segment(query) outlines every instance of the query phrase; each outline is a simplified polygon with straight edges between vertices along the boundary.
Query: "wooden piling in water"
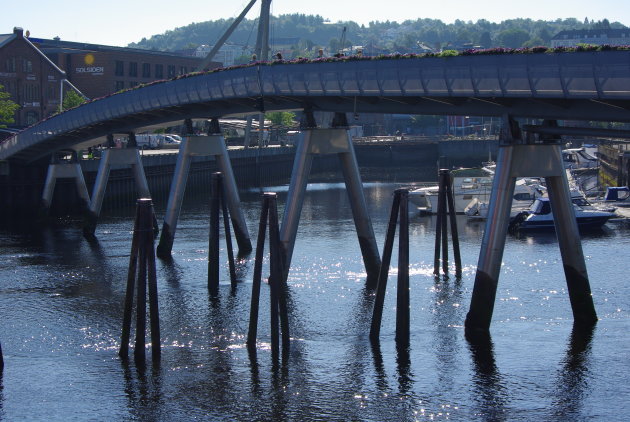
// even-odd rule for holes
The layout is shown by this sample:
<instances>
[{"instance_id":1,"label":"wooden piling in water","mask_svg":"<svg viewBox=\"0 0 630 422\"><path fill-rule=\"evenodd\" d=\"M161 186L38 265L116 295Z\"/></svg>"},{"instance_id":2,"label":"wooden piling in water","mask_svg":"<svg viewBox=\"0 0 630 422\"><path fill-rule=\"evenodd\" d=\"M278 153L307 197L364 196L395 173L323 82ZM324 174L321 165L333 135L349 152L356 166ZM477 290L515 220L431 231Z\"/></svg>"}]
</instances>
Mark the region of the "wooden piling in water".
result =
<instances>
[{"instance_id":1,"label":"wooden piling in water","mask_svg":"<svg viewBox=\"0 0 630 422\"><path fill-rule=\"evenodd\" d=\"M408 205L408 190L402 189L400 193L400 221L399 244L398 267L397 300L396 331L396 342L401 346L408 346L410 334L410 305L409 282L409 228Z\"/></svg>"},{"instance_id":2,"label":"wooden piling in water","mask_svg":"<svg viewBox=\"0 0 630 422\"><path fill-rule=\"evenodd\" d=\"M454 196L452 188L452 181L450 171L447 175L446 192L446 197L448 202L448 206L450 218L450 225L452 238L453 248L453 253L455 262L456 272L456 277L461 277L462 271L461 259L459 243L457 224L456 219L456 214L454 202Z\"/></svg>"},{"instance_id":3,"label":"wooden piling in water","mask_svg":"<svg viewBox=\"0 0 630 422\"><path fill-rule=\"evenodd\" d=\"M225 191L223 187L223 182L219 184L220 195L220 199L222 207L222 211L224 226L225 237L228 257L230 276L231 283L232 287L235 287L237 282L236 276L236 272L233 248L232 240L231 235L230 222L226 198Z\"/></svg>"},{"instance_id":4,"label":"wooden piling in water","mask_svg":"<svg viewBox=\"0 0 630 422\"><path fill-rule=\"evenodd\" d=\"M145 221L146 226L143 229L145 241L145 248L147 256L147 278L150 319L151 341L152 358L154 363L160 360L161 352L161 340L159 318L158 296L157 287L156 260L154 237L157 233L155 230L155 216L152 205L148 207L150 212ZM148 225L149 218L151 218L151 226Z\"/></svg>"},{"instance_id":5,"label":"wooden piling in water","mask_svg":"<svg viewBox=\"0 0 630 422\"><path fill-rule=\"evenodd\" d=\"M2 373L4 366L4 362L3 357L1 343L0 346L0 373Z\"/></svg>"},{"instance_id":6,"label":"wooden piling in water","mask_svg":"<svg viewBox=\"0 0 630 422\"><path fill-rule=\"evenodd\" d=\"M130 337L132 313L133 311L133 296L135 289L135 282L138 257L139 237L140 233L138 229L140 208L138 207L134 224L131 250L127 278L127 283L124 307L122 333L119 354L122 358L127 358Z\"/></svg>"},{"instance_id":7,"label":"wooden piling in water","mask_svg":"<svg viewBox=\"0 0 630 422\"><path fill-rule=\"evenodd\" d=\"M286 296L286 281L284 277L285 272L282 247L281 246L275 193L264 193L263 198L263 203L259 228L254 267L254 278L253 282L247 345L250 349L255 348L257 332L257 326L263 255L264 255L265 236L268 226L269 228L270 270L269 282L270 290L271 348L274 360L279 356L280 346L280 332L282 336L282 347L283 355L289 350L290 340L287 303Z\"/></svg>"},{"instance_id":8,"label":"wooden piling in water","mask_svg":"<svg viewBox=\"0 0 630 422\"><path fill-rule=\"evenodd\" d=\"M263 255L264 255L265 237L269 208L270 194L266 193L263 196L263 201L259 226L254 266L252 293L250 309L250 316L248 333L247 346L251 348L255 348L257 333L257 328L259 308L259 303Z\"/></svg>"},{"instance_id":9,"label":"wooden piling in water","mask_svg":"<svg viewBox=\"0 0 630 422\"><path fill-rule=\"evenodd\" d=\"M229 215L224 190L224 179L222 173L216 172L212 174L211 185L209 247L208 262L208 288L211 295L217 295L219 286L219 269L220 265L219 256L219 245L220 209L222 211L229 264L231 284L234 287L237 281L231 235Z\"/></svg>"},{"instance_id":10,"label":"wooden piling in water","mask_svg":"<svg viewBox=\"0 0 630 422\"><path fill-rule=\"evenodd\" d=\"M461 276L461 260L456 219L456 213L454 203L454 199L451 184L451 178L450 171L446 169L439 169L439 182L438 205L436 224L436 232L434 262L434 275L438 276L440 272L440 253L442 262L442 271L444 275L448 274L448 224L447 219L450 219L451 236L452 240L456 272L457 277Z\"/></svg>"},{"instance_id":11,"label":"wooden piling in water","mask_svg":"<svg viewBox=\"0 0 630 422\"><path fill-rule=\"evenodd\" d=\"M377 284L375 301L370 331L370 338L372 342L376 342L379 338L381 322L388 276L397 222L400 205L400 200L401 196L399 190L395 190L394 196L386 237L380 269Z\"/></svg>"},{"instance_id":12,"label":"wooden piling in water","mask_svg":"<svg viewBox=\"0 0 630 422\"><path fill-rule=\"evenodd\" d=\"M433 273L437 276L439 275L440 261L441 248L442 232L442 219L444 218L443 214L442 199L441 193L442 189L442 180L443 179L439 178L438 187L439 190L438 195L438 205L436 219L435 248L434 246L434 269Z\"/></svg>"},{"instance_id":13,"label":"wooden piling in water","mask_svg":"<svg viewBox=\"0 0 630 422\"><path fill-rule=\"evenodd\" d=\"M219 277L219 219L220 197L219 188L220 190L220 173L213 173L211 179L210 212L209 250L208 255L208 289L211 295L218 295Z\"/></svg>"},{"instance_id":14,"label":"wooden piling in water","mask_svg":"<svg viewBox=\"0 0 630 422\"><path fill-rule=\"evenodd\" d=\"M277 208L276 195L271 197L269 206L270 258L272 267L271 270L270 283L272 279L275 286L282 339L282 348L285 353L288 351L290 340L288 316L288 310L286 297L287 289L284 267L284 257L280 239L280 228L277 215Z\"/></svg>"},{"instance_id":15,"label":"wooden piling in water","mask_svg":"<svg viewBox=\"0 0 630 422\"><path fill-rule=\"evenodd\" d=\"M441 228L442 260L442 268L443 274L448 274L448 221L449 216L447 211L446 188L448 181L448 170L444 171L440 170L440 175L439 204L441 219Z\"/></svg>"},{"instance_id":16,"label":"wooden piling in water","mask_svg":"<svg viewBox=\"0 0 630 422\"><path fill-rule=\"evenodd\" d=\"M136 293L136 334L134 352L134 359L138 365L142 365L146 362L145 341L146 331L147 286L148 284L151 342L153 363L158 362L161 355L159 315L155 258L153 220L153 208L151 199L142 198L137 201L137 210L127 278L127 288L125 298L121 343L119 354L123 359L127 359L130 336L133 305L133 299L134 289Z\"/></svg>"},{"instance_id":17,"label":"wooden piling in water","mask_svg":"<svg viewBox=\"0 0 630 422\"><path fill-rule=\"evenodd\" d=\"M138 206L139 228L140 236L138 254L139 265L138 266L138 279L136 285L136 333L134 353L134 359L136 363L140 365L145 363L146 359L145 345L146 345L146 297L147 261L147 253L146 242L144 234L144 230L146 230L147 224L143 222L147 217L146 208L146 204L141 204L139 200Z\"/></svg>"}]
</instances>

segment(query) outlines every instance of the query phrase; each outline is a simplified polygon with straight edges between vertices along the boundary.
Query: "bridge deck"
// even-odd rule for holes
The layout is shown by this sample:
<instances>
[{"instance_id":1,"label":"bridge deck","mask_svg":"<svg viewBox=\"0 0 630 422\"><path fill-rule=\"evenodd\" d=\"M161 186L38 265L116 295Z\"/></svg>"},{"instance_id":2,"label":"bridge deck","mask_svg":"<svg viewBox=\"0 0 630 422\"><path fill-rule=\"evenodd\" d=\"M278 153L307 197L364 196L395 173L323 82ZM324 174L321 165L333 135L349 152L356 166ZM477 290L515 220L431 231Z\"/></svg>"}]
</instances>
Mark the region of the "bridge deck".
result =
<instances>
[{"instance_id":1,"label":"bridge deck","mask_svg":"<svg viewBox=\"0 0 630 422\"><path fill-rule=\"evenodd\" d=\"M442 114L461 115L497 115L510 114L516 117L581 120L630 121L630 51L599 51L590 52L456 56L441 58L411 58L259 65L185 77L136 89L94 101L36 124L0 145L0 159L31 161L45 156L56 150L70 148L110 133L123 133L143 127L191 118L205 118L272 110L300 109L308 105L318 110L366 113Z\"/></svg>"}]
</instances>

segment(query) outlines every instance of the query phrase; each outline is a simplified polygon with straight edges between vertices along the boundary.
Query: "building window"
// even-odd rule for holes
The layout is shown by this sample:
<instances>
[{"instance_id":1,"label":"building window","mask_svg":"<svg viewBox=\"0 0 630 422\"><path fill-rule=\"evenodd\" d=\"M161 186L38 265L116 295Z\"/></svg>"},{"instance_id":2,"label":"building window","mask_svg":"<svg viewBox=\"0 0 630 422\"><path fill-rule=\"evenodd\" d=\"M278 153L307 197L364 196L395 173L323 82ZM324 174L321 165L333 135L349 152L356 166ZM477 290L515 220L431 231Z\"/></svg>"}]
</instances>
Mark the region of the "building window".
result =
<instances>
[{"instance_id":1,"label":"building window","mask_svg":"<svg viewBox=\"0 0 630 422\"><path fill-rule=\"evenodd\" d=\"M40 94L39 89L39 85L37 84L25 84L25 101L30 103L39 101Z\"/></svg>"},{"instance_id":2,"label":"building window","mask_svg":"<svg viewBox=\"0 0 630 422\"><path fill-rule=\"evenodd\" d=\"M23 71L26 73L31 73L33 72L32 67L32 62L29 60L24 59L23 62Z\"/></svg>"},{"instance_id":3,"label":"building window","mask_svg":"<svg viewBox=\"0 0 630 422\"><path fill-rule=\"evenodd\" d=\"M132 77L137 77L138 73L138 69L137 62L130 62L129 65L129 76Z\"/></svg>"},{"instance_id":4,"label":"building window","mask_svg":"<svg viewBox=\"0 0 630 422\"><path fill-rule=\"evenodd\" d=\"M167 76L168 78L172 78L176 76L176 66L172 65L168 65L167 70Z\"/></svg>"},{"instance_id":5,"label":"building window","mask_svg":"<svg viewBox=\"0 0 630 422\"><path fill-rule=\"evenodd\" d=\"M159 79L164 77L163 72L163 65L161 64L156 64L155 67L155 77Z\"/></svg>"},{"instance_id":6,"label":"building window","mask_svg":"<svg viewBox=\"0 0 630 422\"><path fill-rule=\"evenodd\" d=\"M50 100L55 100L57 99L57 95L58 89L57 85L49 84L48 83L48 87L47 98Z\"/></svg>"},{"instance_id":7,"label":"building window","mask_svg":"<svg viewBox=\"0 0 630 422\"><path fill-rule=\"evenodd\" d=\"M16 62L15 57L11 57L6 60L5 67L7 72L16 72Z\"/></svg>"},{"instance_id":8,"label":"building window","mask_svg":"<svg viewBox=\"0 0 630 422\"><path fill-rule=\"evenodd\" d=\"M129 87L132 88L138 85L138 82L136 81L130 81L129 83Z\"/></svg>"},{"instance_id":9,"label":"building window","mask_svg":"<svg viewBox=\"0 0 630 422\"><path fill-rule=\"evenodd\" d=\"M35 111L28 111L26 114L26 125L32 125L38 122L39 121L39 117L37 112Z\"/></svg>"},{"instance_id":10,"label":"building window","mask_svg":"<svg viewBox=\"0 0 630 422\"><path fill-rule=\"evenodd\" d=\"M120 91L124 89L124 81L116 81L115 84L115 92Z\"/></svg>"},{"instance_id":11,"label":"building window","mask_svg":"<svg viewBox=\"0 0 630 422\"><path fill-rule=\"evenodd\" d=\"M124 65L123 61L118 61L118 59L115 63L115 76L124 76Z\"/></svg>"},{"instance_id":12,"label":"building window","mask_svg":"<svg viewBox=\"0 0 630 422\"><path fill-rule=\"evenodd\" d=\"M183 75L188 73L187 71L187 67L183 66L180 66L180 73L178 74Z\"/></svg>"},{"instance_id":13,"label":"building window","mask_svg":"<svg viewBox=\"0 0 630 422\"><path fill-rule=\"evenodd\" d=\"M145 78L149 78L151 75L150 69L151 67L149 63L143 63L142 68L142 77Z\"/></svg>"}]
</instances>

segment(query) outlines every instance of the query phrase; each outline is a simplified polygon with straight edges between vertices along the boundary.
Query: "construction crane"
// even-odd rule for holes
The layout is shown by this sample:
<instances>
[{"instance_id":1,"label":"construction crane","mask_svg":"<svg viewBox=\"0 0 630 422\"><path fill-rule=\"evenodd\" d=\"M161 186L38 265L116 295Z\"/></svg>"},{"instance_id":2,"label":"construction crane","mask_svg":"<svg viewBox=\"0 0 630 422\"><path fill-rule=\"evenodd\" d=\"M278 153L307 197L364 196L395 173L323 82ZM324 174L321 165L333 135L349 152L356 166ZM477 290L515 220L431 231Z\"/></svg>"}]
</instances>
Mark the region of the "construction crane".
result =
<instances>
[{"instance_id":1,"label":"construction crane","mask_svg":"<svg viewBox=\"0 0 630 422\"><path fill-rule=\"evenodd\" d=\"M338 54L338 56L343 56L343 51L345 47L347 27L345 25L342 30L342 33L340 39L340 44Z\"/></svg>"},{"instance_id":2,"label":"construction crane","mask_svg":"<svg viewBox=\"0 0 630 422\"><path fill-rule=\"evenodd\" d=\"M197 68L197 71L203 71L209 65L216 54L226 41L240 23L251 8L255 4L257 0L251 0L250 2L241 13L233 22L228 29L220 39L216 42L214 46L208 54Z\"/></svg>"}]
</instances>

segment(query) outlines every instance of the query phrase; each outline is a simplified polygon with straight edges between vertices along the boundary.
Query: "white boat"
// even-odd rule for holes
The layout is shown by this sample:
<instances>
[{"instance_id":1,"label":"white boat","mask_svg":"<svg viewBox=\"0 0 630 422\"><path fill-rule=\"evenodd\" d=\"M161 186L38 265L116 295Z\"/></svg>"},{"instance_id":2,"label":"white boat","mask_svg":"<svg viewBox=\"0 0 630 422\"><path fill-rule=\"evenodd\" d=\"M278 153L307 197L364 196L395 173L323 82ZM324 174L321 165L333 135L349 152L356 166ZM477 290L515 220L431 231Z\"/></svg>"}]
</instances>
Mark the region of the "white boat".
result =
<instances>
[{"instance_id":1,"label":"white boat","mask_svg":"<svg viewBox=\"0 0 630 422\"><path fill-rule=\"evenodd\" d=\"M510 221L510 231L545 230L555 230L553 215L549 198L537 198L529 209L520 213ZM615 217L615 213L597 210L587 210L574 204L575 216L579 229L588 229L599 228L611 218Z\"/></svg>"},{"instance_id":2,"label":"white boat","mask_svg":"<svg viewBox=\"0 0 630 422\"><path fill-rule=\"evenodd\" d=\"M596 211L601 211L611 213L615 213L616 207L604 204L592 204L580 191L571 191L571 199L573 204L583 210ZM465 213L470 219L486 219L487 217L489 207L487 202L481 202L477 200L473 200L466 208ZM514 218L523 211L528 211L533 203L532 201L527 202L514 200L512 206L510 214L510 219ZM539 196L542 198L548 198L544 195Z\"/></svg>"},{"instance_id":3,"label":"white boat","mask_svg":"<svg viewBox=\"0 0 630 422\"><path fill-rule=\"evenodd\" d=\"M584 147L579 148L574 148L566 149L562 150L562 156L565 169L570 169L575 170L582 169L597 168L599 163L597 158L589 154Z\"/></svg>"},{"instance_id":4,"label":"white boat","mask_svg":"<svg viewBox=\"0 0 630 422\"><path fill-rule=\"evenodd\" d=\"M454 199L454 204L456 213L465 213L468 206L475 200L481 203L488 203L492 188L492 181L494 174L494 170L492 166L485 166L478 168L471 168L459 169L452 171L452 177L453 183L452 188ZM432 214L437 212L438 202L439 187L438 184L414 189L409 191L409 200L420 212ZM525 179L521 180L519 178L515 187L514 200L520 204L529 206L538 195L536 185L528 183Z\"/></svg>"}]
</instances>

